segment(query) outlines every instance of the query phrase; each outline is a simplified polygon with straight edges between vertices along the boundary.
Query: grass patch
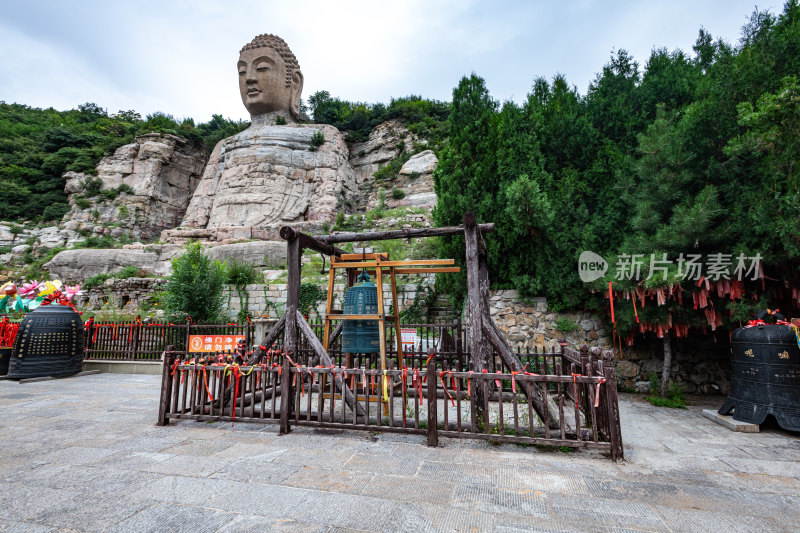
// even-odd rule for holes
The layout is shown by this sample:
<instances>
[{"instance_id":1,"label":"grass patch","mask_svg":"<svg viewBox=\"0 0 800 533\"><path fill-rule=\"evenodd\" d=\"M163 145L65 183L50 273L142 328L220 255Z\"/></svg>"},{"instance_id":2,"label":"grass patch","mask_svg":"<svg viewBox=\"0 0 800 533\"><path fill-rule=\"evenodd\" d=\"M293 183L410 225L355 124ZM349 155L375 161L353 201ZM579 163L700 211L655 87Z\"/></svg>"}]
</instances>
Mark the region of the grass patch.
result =
<instances>
[{"instance_id":1,"label":"grass patch","mask_svg":"<svg viewBox=\"0 0 800 533\"><path fill-rule=\"evenodd\" d=\"M683 386L674 382L670 383L666 397L662 396L658 392L660 388L658 382L655 372L649 373L650 390L651 394L645 398L651 405L659 407L678 408L685 409L687 405L684 395L684 390Z\"/></svg>"}]
</instances>

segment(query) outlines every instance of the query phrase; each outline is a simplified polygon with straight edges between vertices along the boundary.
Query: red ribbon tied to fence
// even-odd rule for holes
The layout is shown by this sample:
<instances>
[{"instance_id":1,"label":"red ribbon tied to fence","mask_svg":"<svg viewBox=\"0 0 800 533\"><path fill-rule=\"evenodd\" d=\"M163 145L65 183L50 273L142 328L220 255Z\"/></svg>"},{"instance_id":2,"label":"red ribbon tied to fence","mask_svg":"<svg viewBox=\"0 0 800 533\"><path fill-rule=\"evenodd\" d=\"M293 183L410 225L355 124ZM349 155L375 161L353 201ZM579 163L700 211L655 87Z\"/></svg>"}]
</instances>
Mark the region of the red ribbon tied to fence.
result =
<instances>
[{"instance_id":1,"label":"red ribbon tied to fence","mask_svg":"<svg viewBox=\"0 0 800 533\"><path fill-rule=\"evenodd\" d=\"M596 387L594 407L596 408L599 406L600 392L600 387L606 380L603 378L601 378Z\"/></svg>"},{"instance_id":2,"label":"red ribbon tied to fence","mask_svg":"<svg viewBox=\"0 0 800 533\"><path fill-rule=\"evenodd\" d=\"M521 374L526 374L526 369L529 365L527 363L521 370L517 371L511 371L512 380L512 391L515 395L516 393L516 381L515 379L516 375Z\"/></svg>"},{"instance_id":3,"label":"red ribbon tied to fence","mask_svg":"<svg viewBox=\"0 0 800 533\"><path fill-rule=\"evenodd\" d=\"M577 377L585 377L581 374L572 373L573 380L574 396L574 400L577 406L578 399L577 384Z\"/></svg>"},{"instance_id":4,"label":"red ribbon tied to fence","mask_svg":"<svg viewBox=\"0 0 800 533\"><path fill-rule=\"evenodd\" d=\"M455 401L449 391L443 378L444 375L450 375L451 379L452 377L452 372L448 370L440 372L439 373L439 378L445 392L450 399L453 407L455 407Z\"/></svg>"}]
</instances>

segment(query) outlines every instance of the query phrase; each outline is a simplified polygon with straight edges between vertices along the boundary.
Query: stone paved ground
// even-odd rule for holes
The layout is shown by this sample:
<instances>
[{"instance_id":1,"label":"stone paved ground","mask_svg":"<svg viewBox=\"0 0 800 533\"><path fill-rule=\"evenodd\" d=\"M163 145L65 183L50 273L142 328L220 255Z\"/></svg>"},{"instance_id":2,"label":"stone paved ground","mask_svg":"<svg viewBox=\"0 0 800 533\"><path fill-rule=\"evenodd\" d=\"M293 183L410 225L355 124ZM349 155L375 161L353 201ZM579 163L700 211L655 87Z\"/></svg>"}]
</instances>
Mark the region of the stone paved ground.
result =
<instances>
[{"instance_id":1,"label":"stone paved ground","mask_svg":"<svg viewBox=\"0 0 800 533\"><path fill-rule=\"evenodd\" d=\"M129 532L215 532L274 531L285 532L404 531L586 532L670 531L797 531L800 527L800 436L775 429L757 434L734 433L702 417L700 409L718 404L721 398L683 410L655 409L635 396L623 396L621 407L627 463L614 464L601 454L586 451L573 453L445 439L437 449L426 448L423 438L301 429L280 437L275 426L182 422L165 428L155 426L159 376L103 374L61 380L23 384L0 380L0 532L98 531Z\"/></svg>"}]
</instances>

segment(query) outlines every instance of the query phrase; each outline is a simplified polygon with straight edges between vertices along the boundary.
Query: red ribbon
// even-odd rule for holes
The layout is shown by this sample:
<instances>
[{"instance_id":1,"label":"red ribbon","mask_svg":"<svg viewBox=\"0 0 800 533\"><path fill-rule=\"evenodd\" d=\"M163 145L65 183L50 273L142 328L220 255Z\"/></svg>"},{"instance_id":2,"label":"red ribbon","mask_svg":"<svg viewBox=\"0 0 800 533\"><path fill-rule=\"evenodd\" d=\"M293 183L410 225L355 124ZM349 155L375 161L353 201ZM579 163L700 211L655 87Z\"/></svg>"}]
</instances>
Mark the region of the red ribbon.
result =
<instances>
[{"instance_id":1,"label":"red ribbon","mask_svg":"<svg viewBox=\"0 0 800 533\"><path fill-rule=\"evenodd\" d=\"M450 399L451 401L452 406L455 407L455 401L452 396L448 390L445 382L443 378L444 374L449 374L452 379L452 372L448 370L447 371L443 371L439 373L439 378L446 393Z\"/></svg>"}]
</instances>

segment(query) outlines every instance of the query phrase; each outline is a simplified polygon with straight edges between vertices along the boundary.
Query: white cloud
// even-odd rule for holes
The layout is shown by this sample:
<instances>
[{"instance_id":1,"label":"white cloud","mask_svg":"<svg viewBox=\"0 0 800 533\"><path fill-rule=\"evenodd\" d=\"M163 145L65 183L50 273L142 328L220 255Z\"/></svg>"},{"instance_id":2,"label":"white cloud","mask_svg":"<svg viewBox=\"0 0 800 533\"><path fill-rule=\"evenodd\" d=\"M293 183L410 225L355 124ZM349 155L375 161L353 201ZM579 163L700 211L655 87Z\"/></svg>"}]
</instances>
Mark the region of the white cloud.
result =
<instances>
[{"instance_id":1,"label":"white cloud","mask_svg":"<svg viewBox=\"0 0 800 533\"><path fill-rule=\"evenodd\" d=\"M512 1L501 2L408 0L401 2L308 0L293 2L255 0L233 3L219 2L143 0L133 5L92 1L70 3L57 1L6 5L0 27L0 99L41 107L69 108L91 100L113 112L119 109L135 109L144 115L157 110L205 122L215 112L231 118L247 118L238 94L235 64L239 49L257 33L273 33L285 38L297 56L305 78L304 98L321 88L345 99L374 102L412 93L447 100L460 77L473 71L485 77L494 98L523 100L535 75L550 78L560 71L583 92L608 59L612 48L627 48L643 67L653 47L681 48L690 52L700 26L734 43L753 6L749 1L602 2L585 0L563 3Z\"/></svg>"}]
</instances>

